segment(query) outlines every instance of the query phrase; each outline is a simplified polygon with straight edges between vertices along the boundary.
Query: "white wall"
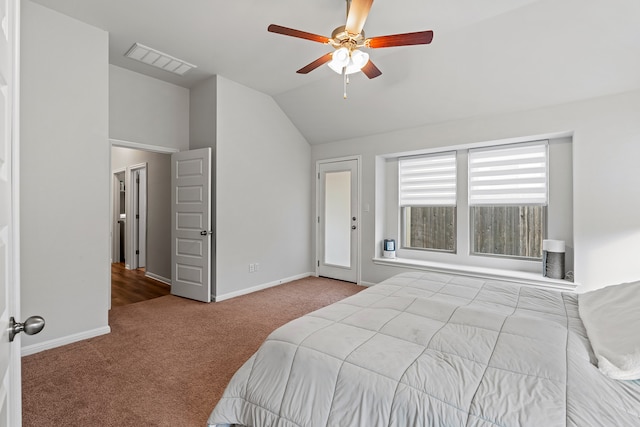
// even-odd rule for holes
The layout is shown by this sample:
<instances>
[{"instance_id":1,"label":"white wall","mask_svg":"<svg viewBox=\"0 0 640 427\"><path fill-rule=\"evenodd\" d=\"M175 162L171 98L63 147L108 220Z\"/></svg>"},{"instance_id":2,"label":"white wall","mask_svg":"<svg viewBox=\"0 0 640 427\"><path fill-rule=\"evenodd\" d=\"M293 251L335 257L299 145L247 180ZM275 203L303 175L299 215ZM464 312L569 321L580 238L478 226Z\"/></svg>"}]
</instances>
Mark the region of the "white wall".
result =
<instances>
[{"instance_id":1,"label":"white wall","mask_svg":"<svg viewBox=\"0 0 640 427\"><path fill-rule=\"evenodd\" d=\"M21 310L25 318L37 314L46 318L46 327L39 335L23 337L23 345L29 347L45 342L72 340L108 332L107 293L110 281L109 258L109 196L110 180L108 125L108 33L28 1L23 1L21 45L21 136L20 155Z\"/></svg>"},{"instance_id":2,"label":"white wall","mask_svg":"<svg viewBox=\"0 0 640 427\"><path fill-rule=\"evenodd\" d=\"M212 76L191 88L190 93L190 110L189 123L190 127L189 138L189 148L192 149L204 148L208 147L212 149L212 157L211 161L213 166L211 177L211 195L210 199L211 203L211 229L215 231L212 240L212 247L210 248L211 264L210 276L211 284L211 291L212 295L216 295L216 258L217 258L215 241L217 236L215 229L217 212L216 199L216 189L217 175L215 166L216 162L216 135L217 115L216 111L217 105L217 76Z\"/></svg>"},{"instance_id":3,"label":"white wall","mask_svg":"<svg viewBox=\"0 0 640 427\"><path fill-rule=\"evenodd\" d=\"M310 191L312 170L310 159L310 146L271 97L221 77L217 77L216 212L216 288L216 296L232 294L311 272L311 246L310 233L312 222ZM260 263L259 272L249 273L249 263Z\"/></svg>"},{"instance_id":4,"label":"white wall","mask_svg":"<svg viewBox=\"0 0 640 427\"><path fill-rule=\"evenodd\" d=\"M380 242L375 240L375 230L381 230L375 219L376 204L375 185L375 160L377 155L436 147L441 147L554 133L573 132L573 222L575 278L582 292L613 283L640 279L640 265L637 261L640 248L640 174L636 161L640 156L640 122L637 115L640 110L640 91L541 109L451 122L319 145L312 146L312 161L358 154L363 156L362 204L372 206L371 212L363 212L361 257L363 266L361 279L366 282L378 282L402 270L395 268L376 265L371 261Z\"/></svg>"},{"instance_id":5,"label":"white wall","mask_svg":"<svg viewBox=\"0 0 640 427\"><path fill-rule=\"evenodd\" d=\"M189 146L189 90L184 88L113 65L109 65L109 138L142 144L186 150Z\"/></svg>"},{"instance_id":6,"label":"white wall","mask_svg":"<svg viewBox=\"0 0 640 427\"><path fill-rule=\"evenodd\" d=\"M191 88L190 95L190 107L189 122L190 126L189 137L189 148L192 149L211 147L215 156L217 116L216 118L217 82L217 76L212 76Z\"/></svg>"}]
</instances>

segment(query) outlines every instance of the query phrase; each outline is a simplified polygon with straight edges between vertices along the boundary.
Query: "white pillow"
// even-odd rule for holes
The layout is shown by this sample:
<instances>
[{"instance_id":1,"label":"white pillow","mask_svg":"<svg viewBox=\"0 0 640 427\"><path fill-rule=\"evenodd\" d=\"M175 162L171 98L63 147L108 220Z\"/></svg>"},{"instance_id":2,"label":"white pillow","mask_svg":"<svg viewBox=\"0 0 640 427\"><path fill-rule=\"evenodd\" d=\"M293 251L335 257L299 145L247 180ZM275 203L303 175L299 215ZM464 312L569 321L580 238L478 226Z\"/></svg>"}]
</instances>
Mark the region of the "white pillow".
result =
<instances>
[{"instance_id":1,"label":"white pillow","mask_svg":"<svg viewBox=\"0 0 640 427\"><path fill-rule=\"evenodd\" d=\"M598 369L610 378L622 380L631 380L640 379L640 281L636 282L610 286L578 295L579 313L585 327L594 352L598 360Z\"/></svg>"}]
</instances>

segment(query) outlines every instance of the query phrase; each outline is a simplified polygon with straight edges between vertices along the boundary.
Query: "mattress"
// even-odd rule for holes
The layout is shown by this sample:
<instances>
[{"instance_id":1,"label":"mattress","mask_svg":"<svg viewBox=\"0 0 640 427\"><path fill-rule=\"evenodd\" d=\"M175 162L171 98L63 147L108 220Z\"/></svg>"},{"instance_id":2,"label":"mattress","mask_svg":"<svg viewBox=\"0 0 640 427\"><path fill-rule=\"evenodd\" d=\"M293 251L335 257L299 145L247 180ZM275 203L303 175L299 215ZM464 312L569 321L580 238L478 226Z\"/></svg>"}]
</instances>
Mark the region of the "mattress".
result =
<instances>
[{"instance_id":1,"label":"mattress","mask_svg":"<svg viewBox=\"0 0 640 427\"><path fill-rule=\"evenodd\" d=\"M612 380L597 370L595 359L578 313L577 295L532 287L516 283L437 273L402 273L350 297L297 319L274 331L251 358L237 371L209 418L209 426L241 425L248 426L535 426L640 426L640 382Z\"/></svg>"}]
</instances>

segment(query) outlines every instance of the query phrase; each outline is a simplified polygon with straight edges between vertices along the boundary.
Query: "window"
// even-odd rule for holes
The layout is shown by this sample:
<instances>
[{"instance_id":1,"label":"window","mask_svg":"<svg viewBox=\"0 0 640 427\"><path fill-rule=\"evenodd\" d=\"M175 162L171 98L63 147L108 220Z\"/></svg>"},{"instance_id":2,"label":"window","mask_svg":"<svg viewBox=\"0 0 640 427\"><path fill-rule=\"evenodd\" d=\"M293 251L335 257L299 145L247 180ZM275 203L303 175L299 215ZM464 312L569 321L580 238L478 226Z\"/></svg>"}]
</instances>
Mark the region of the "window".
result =
<instances>
[{"instance_id":1,"label":"window","mask_svg":"<svg viewBox=\"0 0 640 427\"><path fill-rule=\"evenodd\" d=\"M486 149L473 149L469 151L469 198L471 229L471 253L537 259L542 258L542 241L544 237L546 208L548 201L548 146L546 142Z\"/></svg>"},{"instance_id":2,"label":"window","mask_svg":"<svg viewBox=\"0 0 640 427\"><path fill-rule=\"evenodd\" d=\"M451 252L456 252L456 186L457 172L455 151L433 155L409 158L401 158L399 162L399 194L402 222L402 246L406 248L435 250Z\"/></svg>"}]
</instances>

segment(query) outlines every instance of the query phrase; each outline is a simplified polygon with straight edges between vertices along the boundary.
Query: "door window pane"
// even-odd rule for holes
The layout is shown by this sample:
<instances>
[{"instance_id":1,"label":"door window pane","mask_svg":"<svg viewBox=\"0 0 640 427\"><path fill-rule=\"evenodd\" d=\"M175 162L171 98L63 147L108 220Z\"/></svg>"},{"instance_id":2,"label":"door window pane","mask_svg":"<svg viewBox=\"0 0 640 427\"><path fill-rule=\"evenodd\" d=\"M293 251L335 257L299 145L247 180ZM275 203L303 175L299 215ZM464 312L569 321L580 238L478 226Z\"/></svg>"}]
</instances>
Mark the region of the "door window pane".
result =
<instances>
[{"instance_id":1,"label":"door window pane","mask_svg":"<svg viewBox=\"0 0 640 427\"><path fill-rule=\"evenodd\" d=\"M325 234L324 263L349 268L351 267L351 171L341 171L339 172L327 172L325 175Z\"/></svg>"}]
</instances>

